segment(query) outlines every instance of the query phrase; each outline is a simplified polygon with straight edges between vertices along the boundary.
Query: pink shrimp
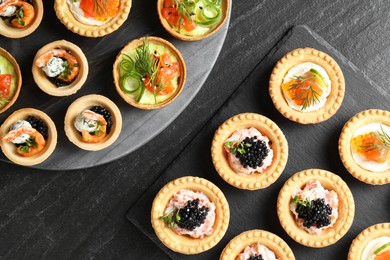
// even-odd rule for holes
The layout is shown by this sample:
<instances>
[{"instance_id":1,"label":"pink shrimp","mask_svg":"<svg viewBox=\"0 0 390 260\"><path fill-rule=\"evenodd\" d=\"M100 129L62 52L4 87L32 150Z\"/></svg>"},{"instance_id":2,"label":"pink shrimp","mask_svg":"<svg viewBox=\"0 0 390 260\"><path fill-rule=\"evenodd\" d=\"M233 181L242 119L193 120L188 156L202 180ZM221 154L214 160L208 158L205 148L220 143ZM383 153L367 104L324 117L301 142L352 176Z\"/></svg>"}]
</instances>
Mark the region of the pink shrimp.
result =
<instances>
[{"instance_id":1,"label":"pink shrimp","mask_svg":"<svg viewBox=\"0 0 390 260\"><path fill-rule=\"evenodd\" d=\"M107 122L103 116L102 115L89 110L83 111L83 115L86 119L96 121L98 122L98 131L95 131L95 135L94 133L93 135L86 130L82 130L82 137L84 142L91 143L98 143L102 141L106 135L106 130Z\"/></svg>"},{"instance_id":2,"label":"pink shrimp","mask_svg":"<svg viewBox=\"0 0 390 260\"><path fill-rule=\"evenodd\" d=\"M23 17L18 17L11 20L11 25L16 28L22 28L29 25L33 20L35 17L35 13L34 6L24 1L18 0L7 0L1 4L0 5L0 13L3 13L7 7L12 6L16 6L20 8L23 13Z\"/></svg>"},{"instance_id":3,"label":"pink shrimp","mask_svg":"<svg viewBox=\"0 0 390 260\"><path fill-rule=\"evenodd\" d=\"M27 134L35 141L33 146L27 146L28 148L24 148L25 146L19 146L17 149L17 153L25 157L29 157L34 155L37 154L43 150L46 144L46 141L42 135L36 129L29 127L22 127L11 131L4 136L3 139L6 142L10 142L23 134Z\"/></svg>"}]
</instances>

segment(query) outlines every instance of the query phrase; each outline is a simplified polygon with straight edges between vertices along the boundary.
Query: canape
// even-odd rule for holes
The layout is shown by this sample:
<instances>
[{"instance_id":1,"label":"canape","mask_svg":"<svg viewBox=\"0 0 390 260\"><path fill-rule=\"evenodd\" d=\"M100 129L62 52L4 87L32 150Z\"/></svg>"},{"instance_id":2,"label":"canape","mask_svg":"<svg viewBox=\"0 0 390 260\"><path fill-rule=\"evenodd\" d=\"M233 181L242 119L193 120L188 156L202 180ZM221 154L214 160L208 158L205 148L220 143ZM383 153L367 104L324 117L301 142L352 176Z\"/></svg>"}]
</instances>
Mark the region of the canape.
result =
<instances>
[{"instance_id":1,"label":"canape","mask_svg":"<svg viewBox=\"0 0 390 260\"><path fill-rule=\"evenodd\" d=\"M88 75L88 62L83 52L79 47L72 43L64 40L58 40L50 43L42 47L37 53L34 59L32 67L32 71L34 79L39 88L48 94L54 96L67 96L75 93L82 87L86 80Z\"/></svg>"},{"instance_id":2,"label":"canape","mask_svg":"<svg viewBox=\"0 0 390 260\"><path fill-rule=\"evenodd\" d=\"M65 132L69 140L81 149L92 151L102 150L113 144L120 134L122 126L122 117L117 105L104 96L92 94L78 98L69 107L65 116Z\"/></svg>"},{"instance_id":3,"label":"canape","mask_svg":"<svg viewBox=\"0 0 390 260\"><path fill-rule=\"evenodd\" d=\"M41 22L43 15L44 9L42 0L4 0L0 5L0 34L6 37L13 38L19 38L24 37L30 34L36 30Z\"/></svg>"},{"instance_id":4,"label":"canape","mask_svg":"<svg viewBox=\"0 0 390 260\"><path fill-rule=\"evenodd\" d=\"M48 115L41 111L31 108L25 108L16 111L7 118L0 128L0 145L3 152L6 157L13 162L20 165L31 166L41 163L49 157L55 149L57 141L57 133L55 125Z\"/></svg>"},{"instance_id":5,"label":"canape","mask_svg":"<svg viewBox=\"0 0 390 260\"><path fill-rule=\"evenodd\" d=\"M344 97L345 87L344 76L339 66L334 59L327 54L312 48L295 49L288 53L277 63L272 72L269 85L269 92L275 106L283 116L293 121L304 124L312 124L321 122L327 120L335 114L341 105Z\"/></svg>"},{"instance_id":6,"label":"canape","mask_svg":"<svg viewBox=\"0 0 390 260\"><path fill-rule=\"evenodd\" d=\"M172 181L165 185L156 196L153 202L151 213L151 222L157 236L165 246L174 251L185 254L195 254L203 252L215 246L223 237L228 227L230 216L228 202L220 189L209 181L199 177L186 176Z\"/></svg>"},{"instance_id":7,"label":"canape","mask_svg":"<svg viewBox=\"0 0 390 260\"><path fill-rule=\"evenodd\" d=\"M252 190L265 188L275 182L284 170L288 157L288 146L286 138L278 126L271 120L261 115L252 113L244 113L235 116L224 122L216 131L213 139L211 149L212 160L216 170L226 182L238 188Z\"/></svg>"},{"instance_id":8,"label":"canape","mask_svg":"<svg viewBox=\"0 0 390 260\"><path fill-rule=\"evenodd\" d=\"M118 93L126 102L135 107L142 109L156 109L166 106L179 96L184 86L186 79L186 66L183 58L179 51L170 43L163 39L156 37L144 37L131 42L123 48L117 57L113 67L113 74L115 86Z\"/></svg>"},{"instance_id":9,"label":"canape","mask_svg":"<svg viewBox=\"0 0 390 260\"><path fill-rule=\"evenodd\" d=\"M390 183L390 112L376 109L371 109L359 113L352 117L345 125L339 139L339 151L342 162L348 171L356 178L368 184L380 185Z\"/></svg>"},{"instance_id":10,"label":"canape","mask_svg":"<svg viewBox=\"0 0 390 260\"><path fill-rule=\"evenodd\" d=\"M230 0L157 0L157 9L159 16L159 18L163 26L170 34L179 39L189 41L201 40L210 36L217 32L220 29L227 19L228 15Z\"/></svg>"},{"instance_id":11,"label":"canape","mask_svg":"<svg viewBox=\"0 0 390 260\"><path fill-rule=\"evenodd\" d=\"M119 28L126 20L129 14L132 4L132 0L54 0L54 8L59 19L68 29L80 35L88 37L100 37L111 33Z\"/></svg>"},{"instance_id":12,"label":"canape","mask_svg":"<svg viewBox=\"0 0 390 260\"><path fill-rule=\"evenodd\" d=\"M0 47L0 114L4 112L14 104L18 97L21 89L22 81L22 77L20 69L18 64L12 55L5 50Z\"/></svg>"},{"instance_id":13,"label":"canape","mask_svg":"<svg viewBox=\"0 0 390 260\"><path fill-rule=\"evenodd\" d=\"M299 243L309 247L325 247L335 243L344 236L351 226L354 218L355 208L353 196L347 185L339 176L325 170L313 169L309 169L294 174L283 186L279 194L277 201L277 212L280 223L289 236Z\"/></svg>"},{"instance_id":14,"label":"canape","mask_svg":"<svg viewBox=\"0 0 390 260\"><path fill-rule=\"evenodd\" d=\"M262 230L249 230L251 231L246 231L238 235L231 240L224 249L220 257L220 260L239 260L256 259L279 260L294 260L295 257L291 249L285 241L278 236L270 232Z\"/></svg>"}]
</instances>

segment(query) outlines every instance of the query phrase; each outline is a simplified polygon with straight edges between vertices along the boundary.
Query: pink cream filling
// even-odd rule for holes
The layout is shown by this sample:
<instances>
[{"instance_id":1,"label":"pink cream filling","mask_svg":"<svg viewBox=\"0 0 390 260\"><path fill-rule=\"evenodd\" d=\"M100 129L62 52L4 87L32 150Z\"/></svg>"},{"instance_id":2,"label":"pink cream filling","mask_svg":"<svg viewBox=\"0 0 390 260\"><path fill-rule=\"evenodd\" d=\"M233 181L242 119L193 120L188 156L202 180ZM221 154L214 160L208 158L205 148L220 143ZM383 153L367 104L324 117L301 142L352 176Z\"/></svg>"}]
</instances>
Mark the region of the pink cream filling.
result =
<instances>
[{"instance_id":1,"label":"pink cream filling","mask_svg":"<svg viewBox=\"0 0 390 260\"><path fill-rule=\"evenodd\" d=\"M251 256L260 255L262 256L264 260L277 260L277 259L273 251L272 251L263 245L259 243L258 243L246 247L243 252L238 255L236 259L237 260L246 260L250 258Z\"/></svg>"}]
</instances>

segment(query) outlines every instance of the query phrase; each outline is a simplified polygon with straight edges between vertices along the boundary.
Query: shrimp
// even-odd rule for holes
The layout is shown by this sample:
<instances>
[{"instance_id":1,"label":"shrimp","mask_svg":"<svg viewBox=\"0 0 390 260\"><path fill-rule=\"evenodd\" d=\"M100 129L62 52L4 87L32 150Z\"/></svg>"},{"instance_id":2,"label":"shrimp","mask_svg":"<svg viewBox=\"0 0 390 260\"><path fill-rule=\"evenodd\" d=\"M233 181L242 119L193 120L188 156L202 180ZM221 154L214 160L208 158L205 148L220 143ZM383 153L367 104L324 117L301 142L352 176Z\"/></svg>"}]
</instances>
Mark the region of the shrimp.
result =
<instances>
[{"instance_id":1,"label":"shrimp","mask_svg":"<svg viewBox=\"0 0 390 260\"><path fill-rule=\"evenodd\" d=\"M79 71L79 67L77 59L72 55L70 53L63 49L52 49L41 56L37 59L35 65L41 68L45 66L54 56L57 57L63 58L68 61L68 66L65 71L67 73L63 73L58 76L59 79L66 82L70 82L78 75Z\"/></svg>"},{"instance_id":2,"label":"shrimp","mask_svg":"<svg viewBox=\"0 0 390 260\"><path fill-rule=\"evenodd\" d=\"M0 14L4 12L8 6L14 6L19 7L19 10L21 10L23 14L23 15L16 16L18 17L11 20L11 25L16 28L23 28L31 23L35 17L35 13L34 6L26 2L19 0L7 0L0 4ZM16 12L19 14L19 11Z\"/></svg>"},{"instance_id":3,"label":"shrimp","mask_svg":"<svg viewBox=\"0 0 390 260\"><path fill-rule=\"evenodd\" d=\"M28 149L25 149L26 146L19 146L17 149L17 153L25 157L29 157L34 155L37 154L43 150L46 144L46 141L42 135L36 129L29 127L22 127L11 131L2 138L6 142L10 142L19 136L23 134L28 134L32 140L33 138L35 142L34 145L28 146L27 145Z\"/></svg>"},{"instance_id":4,"label":"shrimp","mask_svg":"<svg viewBox=\"0 0 390 260\"><path fill-rule=\"evenodd\" d=\"M106 130L107 122L103 116L102 115L89 110L87 110L83 112L83 116L87 119L89 120L93 120L98 122L98 131L95 131L95 134L93 135L86 130L82 130L82 138L84 142L91 143L98 143L102 141L105 138L106 134Z\"/></svg>"}]
</instances>

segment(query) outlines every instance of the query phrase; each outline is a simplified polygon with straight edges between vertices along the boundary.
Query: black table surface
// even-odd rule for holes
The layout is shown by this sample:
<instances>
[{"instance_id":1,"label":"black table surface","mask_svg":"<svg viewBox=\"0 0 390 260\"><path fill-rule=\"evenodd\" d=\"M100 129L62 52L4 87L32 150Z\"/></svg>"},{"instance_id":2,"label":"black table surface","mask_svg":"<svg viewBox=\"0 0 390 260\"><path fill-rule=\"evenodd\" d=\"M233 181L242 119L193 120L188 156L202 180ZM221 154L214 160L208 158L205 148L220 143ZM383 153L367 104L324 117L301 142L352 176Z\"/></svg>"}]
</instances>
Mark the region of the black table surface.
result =
<instances>
[{"instance_id":1,"label":"black table surface","mask_svg":"<svg viewBox=\"0 0 390 260\"><path fill-rule=\"evenodd\" d=\"M388 88L390 60L390 2L385 0L335 1L288 1L278 0L270 1L246 0L233 2L231 20L226 40L219 57L205 84L192 102L178 118L165 130L142 148L114 162L97 167L74 171L47 171L28 168L0 162L0 258L13 259L169 259L161 250L126 219L125 215L127 210L181 153L201 129L205 127L216 112L249 77L254 77L251 72L273 47L293 25L305 24L315 31L354 64L373 81L379 92L389 92ZM147 11L145 7L138 10L130 15L138 15ZM55 18L49 9L46 15Z\"/></svg>"}]
</instances>

